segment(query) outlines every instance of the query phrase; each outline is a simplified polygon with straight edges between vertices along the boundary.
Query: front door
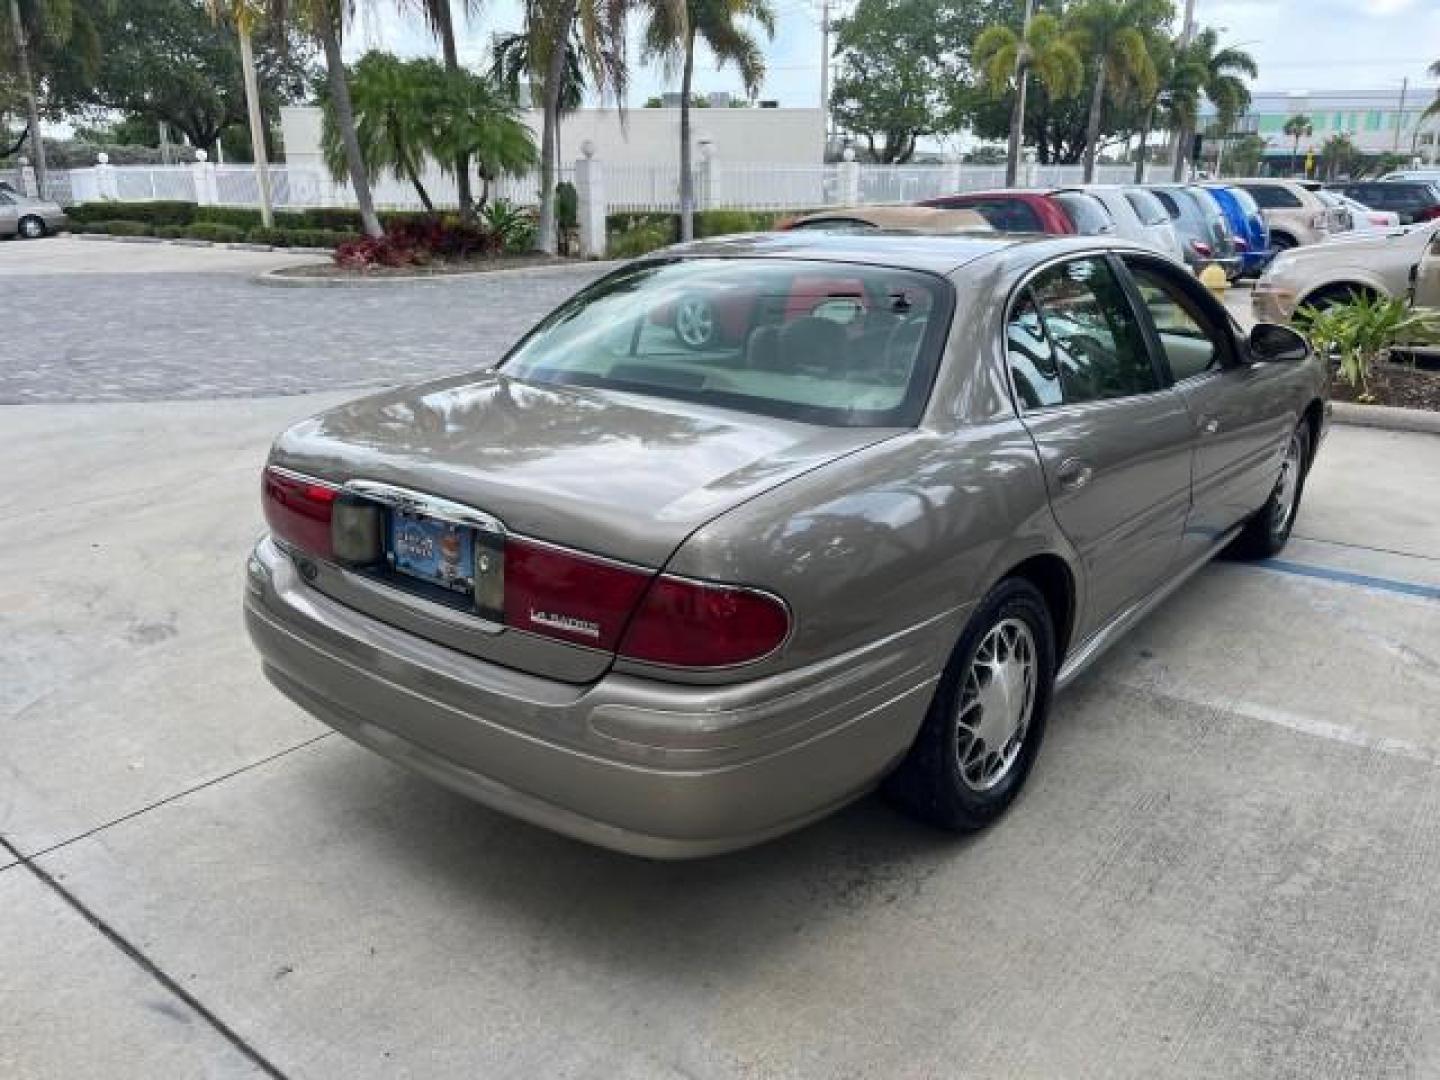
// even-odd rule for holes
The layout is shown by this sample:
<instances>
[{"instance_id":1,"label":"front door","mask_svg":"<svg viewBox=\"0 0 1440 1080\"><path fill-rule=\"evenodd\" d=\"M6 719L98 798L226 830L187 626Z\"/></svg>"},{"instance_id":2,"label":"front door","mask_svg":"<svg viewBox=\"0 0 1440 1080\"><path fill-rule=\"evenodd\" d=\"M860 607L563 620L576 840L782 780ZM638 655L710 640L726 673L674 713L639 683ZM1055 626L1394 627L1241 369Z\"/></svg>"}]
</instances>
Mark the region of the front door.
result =
<instances>
[{"instance_id":1,"label":"front door","mask_svg":"<svg viewBox=\"0 0 1440 1080\"><path fill-rule=\"evenodd\" d=\"M1227 316L1194 280L1159 260L1128 254L1123 258L1174 386L1190 412L1195 429L1191 512L1185 530L1180 559L1186 563L1210 550L1221 535L1261 507L1275 483L1294 420L1290 394L1278 385L1287 375L1284 365L1241 363Z\"/></svg>"},{"instance_id":2,"label":"front door","mask_svg":"<svg viewBox=\"0 0 1440 1080\"><path fill-rule=\"evenodd\" d=\"M1166 387L1160 368L1154 363L1139 319L1111 263L1105 256L1084 256L1045 268L1019 293L1007 328L1009 361L1022 418L1039 451L1056 520L1082 559L1085 580L1076 638L1081 641L1130 604L1154 589L1174 565L1190 503L1192 422L1182 398Z\"/></svg>"}]
</instances>

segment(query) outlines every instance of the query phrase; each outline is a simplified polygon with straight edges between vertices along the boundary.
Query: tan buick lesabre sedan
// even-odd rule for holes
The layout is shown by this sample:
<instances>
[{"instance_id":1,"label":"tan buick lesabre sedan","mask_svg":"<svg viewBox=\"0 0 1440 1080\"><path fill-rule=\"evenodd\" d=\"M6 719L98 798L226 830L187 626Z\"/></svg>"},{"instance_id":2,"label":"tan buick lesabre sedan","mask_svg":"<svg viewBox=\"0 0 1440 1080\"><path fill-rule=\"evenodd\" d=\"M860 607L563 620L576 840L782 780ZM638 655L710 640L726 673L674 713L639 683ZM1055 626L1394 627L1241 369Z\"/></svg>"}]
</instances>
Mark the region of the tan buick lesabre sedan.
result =
<instances>
[{"instance_id":1,"label":"tan buick lesabre sedan","mask_svg":"<svg viewBox=\"0 0 1440 1080\"><path fill-rule=\"evenodd\" d=\"M597 844L653 857L698 856L752 844L812 821L879 785L921 819L958 831L987 825L1015 799L1038 753L1053 694L1221 548L1262 556L1284 546L1326 420L1325 375L1294 330L1261 324L1246 338L1182 265L1152 251L1106 239L789 233L692 244L624 265L541 321L496 367L372 396L298 424L276 440L261 486L270 531L250 557L244 611L273 684L329 725L398 762L505 812Z\"/></svg>"}]
</instances>

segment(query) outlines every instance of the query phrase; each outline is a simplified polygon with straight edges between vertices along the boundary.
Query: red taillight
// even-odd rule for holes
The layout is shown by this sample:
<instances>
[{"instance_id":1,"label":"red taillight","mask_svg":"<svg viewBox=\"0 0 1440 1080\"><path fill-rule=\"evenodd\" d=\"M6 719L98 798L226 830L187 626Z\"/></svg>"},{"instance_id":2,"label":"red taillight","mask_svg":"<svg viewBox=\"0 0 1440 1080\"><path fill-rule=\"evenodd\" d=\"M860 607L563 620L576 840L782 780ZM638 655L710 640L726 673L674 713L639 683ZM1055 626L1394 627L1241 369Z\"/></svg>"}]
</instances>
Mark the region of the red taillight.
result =
<instances>
[{"instance_id":1,"label":"red taillight","mask_svg":"<svg viewBox=\"0 0 1440 1080\"><path fill-rule=\"evenodd\" d=\"M1212 256L1212 249L1209 244L1198 240L1191 240L1192 249L1201 257L1208 258Z\"/></svg>"},{"instance_id":2,"label":"red taillight","mask_svg":"<svg viewBox=\"0 0 1440 1080\"><path fill-rule=\"evenodd\" d=\"M331 525L334 503L340 492L340 488L291 474L272 465L265 469L262 479L262 500L265 517L275 535L312 554L327 558L332 555Z\"/></svg>"},{"instance_id":3,"label":"red taillight","mask_svg":"<svg viewBox=\"0 0 1440 1080\"><path fill-rule=\"evenodd\" d=\"M651 577L652 573L548 545L510 537L505 546L504 622L509 626L565 641L611 651L615 649L629 617Z\"/></svg>"},{"instance_id":4,"label":"red taillight","mask_svg":"<svg viewBox=\"0 0 1440 1080\"><path fill-rule=\"evenodd\" d=\"M778 598L755 590L719 585L670 576L656 577L634 617L620 647L620 654L629 659L672 666L699 668L724 667L756 660L775 650L788 636L790 625L789 611Z\"/></svg>"}]
</instances>

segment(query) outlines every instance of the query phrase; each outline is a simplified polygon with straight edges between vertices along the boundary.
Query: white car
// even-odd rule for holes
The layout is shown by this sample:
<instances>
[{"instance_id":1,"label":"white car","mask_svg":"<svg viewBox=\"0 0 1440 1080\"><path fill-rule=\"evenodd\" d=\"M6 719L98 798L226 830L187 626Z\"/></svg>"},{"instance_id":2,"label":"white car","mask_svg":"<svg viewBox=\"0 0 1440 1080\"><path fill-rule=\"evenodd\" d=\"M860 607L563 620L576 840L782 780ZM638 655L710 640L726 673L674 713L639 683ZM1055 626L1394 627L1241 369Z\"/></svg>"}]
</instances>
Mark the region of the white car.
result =
<instances>
[{"instance_id":1,"label":"white car","mask_svg":"<svg viewBox=\"0 0 1440 1080\"><path fill-rule=\"evenodd\" d=\"M1170 217L1161 201L1151 191L1131 185L1086 185L1052 192L1052 196L1063 203L1067 195L1071 197L1082 193L1100 201L1113 222L1112 234L1135 242L1152 246L1177 259L1183 260L1184 254L1181 242Z\"/></svg>"},{"instance_id":2,"label":"white car","mask_svg":"<svg viewBox=\"0 0 1440 1080\"><path fill-rule=\"evenodd\" d=\"M1335 192L1335 196L1343 206L1351 212L1356 231L1393 228L1400 225L1400 217L1396 212L1373 209L1348 196Z\"/></svg>"}]
</instances>

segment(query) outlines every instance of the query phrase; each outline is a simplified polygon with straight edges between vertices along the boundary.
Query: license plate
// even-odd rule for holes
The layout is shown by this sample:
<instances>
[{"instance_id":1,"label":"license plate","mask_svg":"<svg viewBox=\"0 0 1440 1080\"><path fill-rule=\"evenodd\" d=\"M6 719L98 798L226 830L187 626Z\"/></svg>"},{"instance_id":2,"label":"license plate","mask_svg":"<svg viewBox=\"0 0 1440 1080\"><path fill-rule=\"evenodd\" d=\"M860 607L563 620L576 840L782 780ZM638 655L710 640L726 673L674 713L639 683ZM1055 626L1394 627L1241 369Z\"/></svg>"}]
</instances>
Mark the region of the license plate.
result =
<instances>
[{"instance_id":1,"label":"license plate","mask_svg":"<svg viewBox=\"0 0 1440 1080\"><path fill-rule=\"evenodd\" d=\"M474 531L468 527L394 510L390 515L386 557L395 571L459 594L472 595L474 590L475 540Z\"/></svg>"}]
</instances>

